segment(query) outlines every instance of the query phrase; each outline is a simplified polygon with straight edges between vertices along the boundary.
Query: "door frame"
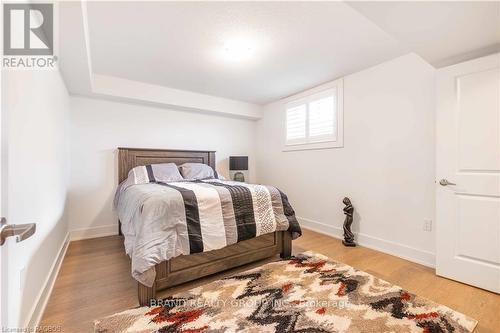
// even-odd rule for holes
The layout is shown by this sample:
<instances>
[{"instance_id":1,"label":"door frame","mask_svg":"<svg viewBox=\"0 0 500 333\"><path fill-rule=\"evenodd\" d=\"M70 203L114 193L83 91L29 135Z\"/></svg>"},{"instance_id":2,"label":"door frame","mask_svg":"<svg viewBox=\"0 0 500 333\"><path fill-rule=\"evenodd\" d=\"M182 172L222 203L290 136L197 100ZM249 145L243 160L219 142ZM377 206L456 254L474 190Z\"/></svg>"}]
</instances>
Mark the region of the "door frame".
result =
<instances>
[{"instance_id":1,"label":"door frame","mask_svg":"<svg viewBox=\"0 0 500 333\"><path fill-rule=\"evenodd\" d=\"M6 217L7 213L7 174L7 137L6 114L4 96L4 72L3 65L0 63L0 217ZM8 322L9 316L7 304L8 278L8 260L8 241L2 246L0 248L0 327L8 327L9 321ZM3 62L3 24L0 24L0 50L1 48L0 58ZM3 17L3 3L0 7L0 17Z\"/></svg>"}]
</instances>

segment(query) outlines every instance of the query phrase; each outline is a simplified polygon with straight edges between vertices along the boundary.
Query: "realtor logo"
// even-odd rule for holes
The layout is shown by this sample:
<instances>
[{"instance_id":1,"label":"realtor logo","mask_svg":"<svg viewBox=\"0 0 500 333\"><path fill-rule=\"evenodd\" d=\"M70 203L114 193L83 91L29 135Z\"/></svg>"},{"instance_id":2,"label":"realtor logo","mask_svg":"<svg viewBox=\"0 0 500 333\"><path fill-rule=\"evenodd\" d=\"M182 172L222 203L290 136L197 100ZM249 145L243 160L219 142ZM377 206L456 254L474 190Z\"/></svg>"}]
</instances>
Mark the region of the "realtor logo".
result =
<instances>
[{"instance_id":1,"label":"realtor logo","mask_svg":"<svg viewBox=\"0 0 500 333\"><path fill-rule=\"evenodd\" d=\"M43 4L37 3L35 4L18 3L14 4L4 4L4 37L4 55L13 56L53 55L53 4Z\"/></svg>"}]
</instances>

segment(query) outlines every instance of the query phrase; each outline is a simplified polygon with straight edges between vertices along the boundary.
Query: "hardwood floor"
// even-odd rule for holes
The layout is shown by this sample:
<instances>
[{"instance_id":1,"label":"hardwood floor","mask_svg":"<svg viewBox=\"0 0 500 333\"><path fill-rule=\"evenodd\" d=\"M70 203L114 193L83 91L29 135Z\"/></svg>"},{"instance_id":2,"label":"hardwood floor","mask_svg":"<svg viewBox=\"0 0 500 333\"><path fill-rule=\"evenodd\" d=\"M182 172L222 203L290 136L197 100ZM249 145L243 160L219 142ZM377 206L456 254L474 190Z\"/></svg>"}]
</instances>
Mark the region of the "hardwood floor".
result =
<instances>
[{"instance_id":1,"label":"hardwood floor","mask_svg":"<svg viewBox=\"0 0 500 333\"><path fill-rule=\"evenodd\" d=\"M137 286L130 274L129 261L124 251L122 239L117 236L72 242L69 247L42 320L41 325L62 325L62 332L93 332L93 320L108 315L137 306ZM433 269L373 250L361 247L351 248L344 247L339 240L305 229L303 236L292 243L294 253L310 250L326 255L333 259L347 264L398 285L414 293L455 309L478 320L477 333L500 333L500 296L490 292L447 279L435 276ZM261 265L270 260L266 260L192 282L157 293L161 297L205 283L233 273Z\"/></svg>"}]
</instances>

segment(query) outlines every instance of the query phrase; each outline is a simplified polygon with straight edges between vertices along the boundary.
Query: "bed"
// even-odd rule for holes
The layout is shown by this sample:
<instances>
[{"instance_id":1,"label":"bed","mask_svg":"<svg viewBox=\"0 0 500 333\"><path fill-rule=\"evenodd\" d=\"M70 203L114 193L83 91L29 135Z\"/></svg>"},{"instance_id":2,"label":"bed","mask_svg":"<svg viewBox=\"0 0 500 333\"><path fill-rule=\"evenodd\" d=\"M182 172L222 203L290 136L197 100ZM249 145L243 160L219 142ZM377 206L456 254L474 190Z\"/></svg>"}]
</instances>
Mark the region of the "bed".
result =
<instances>
[{"instance_id":1,"label":"bed","mask_svg":"<svg viewBox=\"0 0 500 333\"><path fill-rule=\"evenodd\" d=\"M210 251L190 254L182 254L154 264L154 275L149 283L141 283L138 278L138 298L140 306L149 305L151 300L156 298L156 292L189 281L239 266L274 256L279 254L282 258L291 256L292 242L292 234L297 235L297 231L282 230L267 233ZM162 163L173 163L180 165L187 163L200 163L208 165L215 170L215 151L187 150L149 149L133 148L118 148L119 156L118 171L120 184L127 179L129 171L136 167ZM123 235L126 226L119 220L119 234ZM221 185L214 181L209 182L213 185ZM297 230L300 235L300 228L297 223ZM290 206L291 213L294 220L293 211ZM125 242L127 249L127 236ZM156 183L150 186L158 186ZM203 184L199 186L211 186Z\"/></svg>"}]
</instances>

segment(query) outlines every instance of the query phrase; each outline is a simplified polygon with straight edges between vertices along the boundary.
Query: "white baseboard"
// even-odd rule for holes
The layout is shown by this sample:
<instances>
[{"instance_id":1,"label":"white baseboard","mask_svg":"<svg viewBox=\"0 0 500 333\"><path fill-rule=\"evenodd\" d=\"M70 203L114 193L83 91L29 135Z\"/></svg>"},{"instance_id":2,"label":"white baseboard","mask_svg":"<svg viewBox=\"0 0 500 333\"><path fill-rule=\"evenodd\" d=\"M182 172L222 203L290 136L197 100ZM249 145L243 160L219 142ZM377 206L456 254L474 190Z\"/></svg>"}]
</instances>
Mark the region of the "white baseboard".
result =
<instances>
[{"instance_id":1,"label":"white baseboard","mask_svg":"<svg viewBox=\"0 0 500 333\"><path fill-rule=\"evenodd\" d=\"M361 233L355 233L355 239L358 244L365 247L389 254L407 260L433 268L435 268L435 255L434 253L418 249L402 244L372 236ZM338 227L326 224L306 218L296 217L303 228L318 232L339 239L343 239L343 229Z\"/></svg>"},{"instance_id":2,"label":"white baseboard","mask_svg":"<svg viewBox=\"0 0 500 333\"><path fill-rule=\"evenodd\" d=\"M114 235L118 234L118 224L109 224L111 225L98 226L100 227L86 228L78 229L70 231L70 237L71 241L81 240L85 239L102 237Z\"/></svg>"},{"instance_id":3,"label":"white baseboard","mask_svg":"<svg viewBox=\"0 0 500 333\"><path fill-rule=\"evenodd\" d=\"M64 258L70 241L70 235L68 231L63 242L44 282L43 286L34 303L29 316L28 317L28 321L24 327L35 328L39 325L52 291Z\"/></svg>"}]
</instances>

